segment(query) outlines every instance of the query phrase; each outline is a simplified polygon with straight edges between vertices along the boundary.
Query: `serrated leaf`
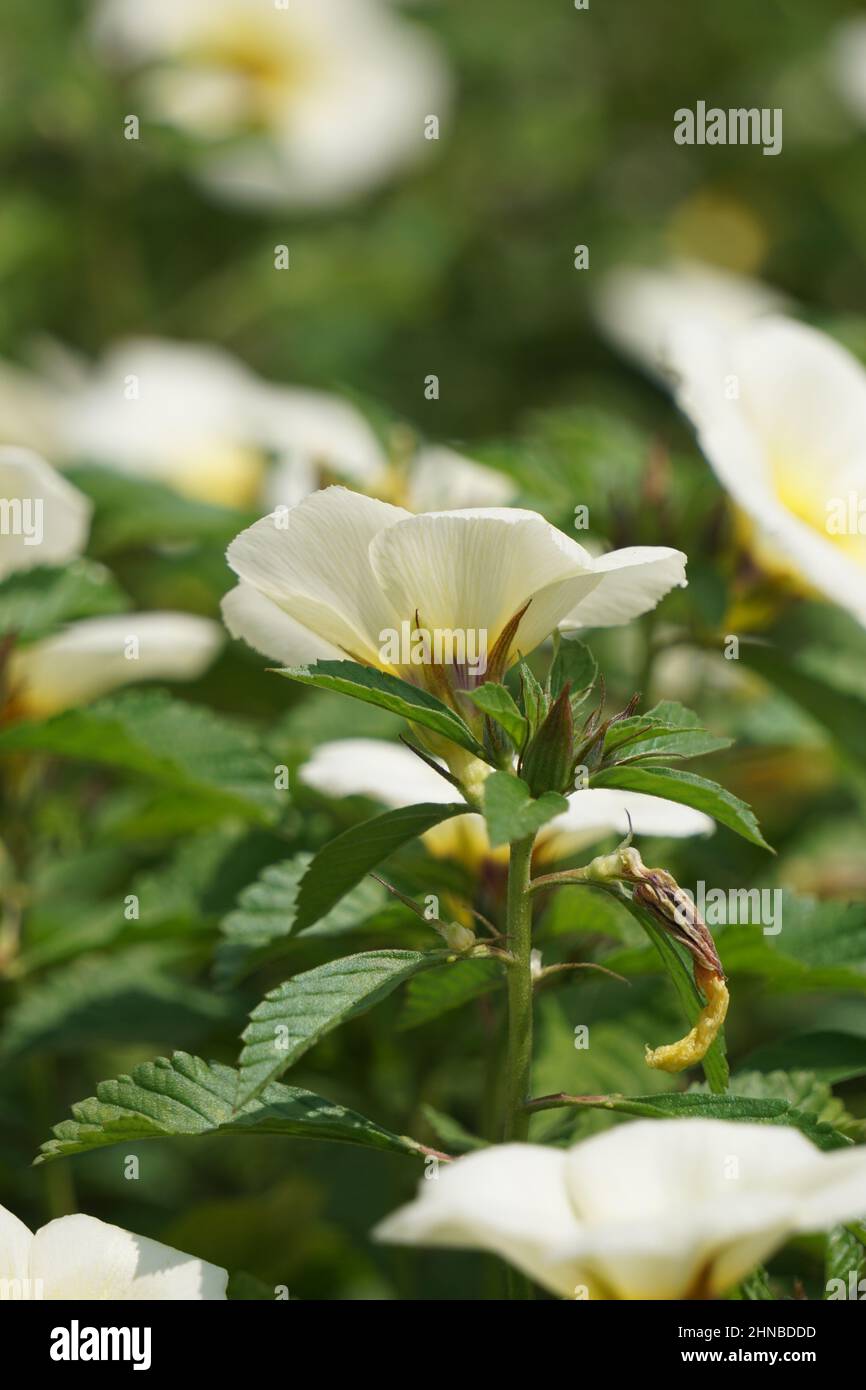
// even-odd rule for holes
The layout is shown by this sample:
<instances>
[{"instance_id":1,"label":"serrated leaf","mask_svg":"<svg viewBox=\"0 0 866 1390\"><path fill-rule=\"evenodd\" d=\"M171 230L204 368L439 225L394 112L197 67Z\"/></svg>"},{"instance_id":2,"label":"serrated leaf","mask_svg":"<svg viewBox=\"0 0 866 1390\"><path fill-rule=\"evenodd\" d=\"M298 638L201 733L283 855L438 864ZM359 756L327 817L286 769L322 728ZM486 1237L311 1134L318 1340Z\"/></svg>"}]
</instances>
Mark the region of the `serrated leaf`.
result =
<instances>
[{"instance_id":1,"label":"serrated leaf","mask_svg":"<svg viewBox=\"0 0 866 1390\"><path fill-rule=\"evenodd\" d=\"M527 786L521 779L508 772L500 771L489 775L484 784L484 811L490 844L494 847L527 837L556 816L568 809L567 799L556 792L547 792L537 799L533 799Z\"/></svg>"},{"instance_id":2,"label":"serrated leaf","mask_svg":"<svg viewBox=\"0 0 866 1390\"><path fill-rule=\"evenodd\" d=\"M97 1094L72 1106L73 1118L54 1126L55 1137L42 1145L37 1163L120 1143L135 1143L149 1138L213 1135L266 1134L349 1143L385 1151L417 1156L425 1151L415 1141L392 1133L350 1109L305 1090L276 1083L269 1085L260 1096L235 1108L239 1074L231 1068L176 1051L170 1059L162 1058L136 1066L131 1073L97 1085Z\"/></svg>"},{"instance_id":3,"label":"serrated leaf","mask_svg":"<svg viewBox=\"0 0 866 1390\"><path fill-rule=\"evenodd\" d=\"M504 686L489 682L469 693L471 699L478 709L498 722L518 749L522 747L528 728L528 724L510 693Z\"/></svg>"},{"instance_id":4,"label":"serrated leaf","mask_svg":"<svg viewBox=\"0 0 866 1390\"><path fill-rule=\"evenodd\" d=\"M131 608L131 601L104 567L84 559L77 559L62 569L42 568L11 575L0 584L0 636L12 633L25 640L34 640L54 631L65 623L90 617L122 612Z\"/></svg>"},{"instance_id":5,"label":"serrated leaf","mask_svg":"<svg viewBox=\"0 0 866 1390\"><path fill-rule=\"evenodd\" d=\"M502 966L493 960L470 959L461 963L461 969L455 970L448 965L414 977L408 984L401 1014L397 1026L401 1031L425 1025L444 1014L462 1006L501 986L504 981Z\"/></svg>"},{"instance_id":6,"label":"serrated leaf","mask_svg":"<svg viewBox=\"0 0 866 1390\"><path fill-rule=\"evenodd\" d=\"M629 765L604 768L592 775L590 780L592 787L612 787L645 793L688 805L711 816L757 846L771 850L761 833L757 820L747 804L716 783L689 772L676 769Z\"/></svg>"},{"instance_id":7,"label":"serrated leaf","mask_svg":"<svg viewBox=\"0 0 866 1390\"><path fill-rule=\"evenodd\" d=\"M622 1114L658 1119L697 1118L718 1119L733 1122L764 1123L796 1128L822 1150L827 1151L848 1147L852 1141L830 1125L817 1120L814 1114L797 1109L784 1099L745 1097L729 1093L722 1095L688 1092L632 1097L615 1096L576 1098L579 1104Z\"/></svg>"},{"instance_id":8,"label":"serrated leaf","mask_svg":"<svg viewBox=\"0 0 866 1390\"><path fill-rule=\"evenodd\" d=\"M551 669L550 678L550 695L552 700L557 697L566 683L570 683L572 697L578 697L583 693L588 693L597 678L598 669L596 660L589 648L578 639L561 637Z\"/></svg>"},{"instance_id":9,"label":"serrated leaf","mask_svg":"<svg viewBox=\"0 0 866 1390\"><path fill-rule=\"evenodd\" d=\"M0 732L0 753L39 751L137 774L180 791L207 795L229 813L265 823L276 820L283 802L274 786L273 763L262 750L256 737L242 726L203 707L182 702L161 691L127 691L80 709L66 711L42 723L17 723Z\"/></svg>"},{"instance_id":10,"label":"serrated leaf","mask_svg":"<svg viewBox=\"0 0 866 1390\"><path fill-rule=\"evenodd\" d=\"M852 1295L859 1301L862 1296L859 1286L866 1273L866 1249L857 1237L843 1226L836 1226L827 1235L825 1262L825 1289L824 1298L848 1298Z\"/></svg>"},{"instance_id":11,"label":"serrated leaf","mask_svg":"<svg viewBox=\"0 0 866 1390\"><path fill-rule=\"evenodd\" d=\"M484 759L484 750L461 718L444 703L426 691L390 674L349 661L320 661L307 667L282 668L276 673L307 686L333 690L391 711L413 723L428 728L477 756Z\"/></svg>"},{"instance_id":12,"label":"serrated leaf","mask_svg":"<svg viewBox=\"0 0 866 1390\"><path fill-rule=\"evenodd\" d=\"M464 803L421 803L413 806L396 808L349 828L323 847L311 861L300 883L297 901L295 930L300 933L326 915L351 888L398 849L447 819L466 814L470 808Z\"/></svg>"},{"instance_id":13,"label":"serrated leaf","mask_svg":"<svg viewBox=\"0 0 866 1390\"><path fill-rule=\"evenodd\" d=\"M446 952L379 951L362 953L323 964L290 979L268 993L254 1011L242 1036L245 1044L240 1059L240 1075L237 1104L242 1105L278 1077L320 1039L346 1021L369 1009L414 975L445 961Z\"/></svg>"},{"instance_id":14,"label":"serrated leaf","mask_svg":"<svg viewBox=\"0 0 866 1390\"><path fill-rule=\"evenodd\" d=\"M310 853L302 853L289 860L267 865L256 880L242 891L236 908L224 918L221 927L225 940L218 946L216 962L220 982L235 981L248 968L258 961L262 948L274 946L288 936L338 935L365 922L382 907L385 897L384 890L373 879L365 878L347 893L335 907L305 932L296 932L298 890L302 879L313 858Z\"/></svg>"}]
</instances>

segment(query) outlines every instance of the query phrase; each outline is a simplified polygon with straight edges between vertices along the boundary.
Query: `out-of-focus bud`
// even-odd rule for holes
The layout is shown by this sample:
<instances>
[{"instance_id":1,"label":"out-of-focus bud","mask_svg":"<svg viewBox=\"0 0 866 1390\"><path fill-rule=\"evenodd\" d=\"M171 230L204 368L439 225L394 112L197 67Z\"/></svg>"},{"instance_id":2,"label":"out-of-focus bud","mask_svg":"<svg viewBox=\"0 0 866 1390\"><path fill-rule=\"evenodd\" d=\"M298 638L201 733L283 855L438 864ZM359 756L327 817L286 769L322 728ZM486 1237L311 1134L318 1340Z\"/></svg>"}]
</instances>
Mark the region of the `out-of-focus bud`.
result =
<instances>
[{"instance_id":1,"label":"out-of-focus bud","mask_svg":"<svg viewBox=\"0 0 866 1390\"><path fill-rule=\"evenodd\" d=\"M476 945L476 939L474 931L470 928L454 921L437 927L450 950L460 953L464 953Z\"/></svg>"},{"instance_id":2,"label":"out-of-focus bud","mask_svg":"<svg viewBox=\"0 0 866 1390\"><path fill-rule=\"evenodd\" d=\"M551 707L547 716L528 746L520 771L532 794L536 798L549 791L560 792L570 789L574 759L574 722L569 697L569 686L565 685Z\"/></svg>"}]
</instances>

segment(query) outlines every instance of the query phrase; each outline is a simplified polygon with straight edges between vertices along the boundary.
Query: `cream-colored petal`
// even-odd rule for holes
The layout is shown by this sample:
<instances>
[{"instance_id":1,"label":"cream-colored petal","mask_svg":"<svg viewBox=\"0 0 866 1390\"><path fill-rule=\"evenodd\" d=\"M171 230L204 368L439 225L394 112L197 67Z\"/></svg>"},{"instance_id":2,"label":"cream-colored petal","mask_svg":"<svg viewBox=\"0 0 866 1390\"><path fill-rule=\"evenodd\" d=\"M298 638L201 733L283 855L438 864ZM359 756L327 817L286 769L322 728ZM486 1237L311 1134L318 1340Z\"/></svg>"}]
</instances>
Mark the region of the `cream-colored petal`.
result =
<instances>
[{"instance_id":1,"label":"cream-colored petal","mask_svg":"<svg viewBox=\"0 0 866 1390\"><path fill-rule=\"evenodd\" d=\"M827 527L832 501L866 494L866 372L843 349L819 332L796 323L769 319L728 339L704 330L693 330L679 340L678 357L683 365L677 400L695 426L701 449L731 497L752 523L752 546L761 563L794 576L846 608L866 624L866 540L858 533L835 538Z\"/></svg>"},{"instance_id":2,"label":"cream-colored petal","mask_svg":"<svg viewBox=\"0 0 866 1390\"><path fill-rule=\"evenodd\" d=\"M818 1155L812 1171L805 1175L802 1182L797 1222L797 1229L804 1231L821 1231L843 1222L866 1219L866 1147L859 1147Z\"/></svg>"},{"instance_id":3,"label":"cream-colored petal","mask_svg":"<svg viewBox=\"0 0 866 1390\"><path fill-rule=\"evenodd\" d=\"M42 566L60 565L80 554L86 546L92 507L88 499L35 453L22 448L4 447L0 449L0 580L15 572Z\"/></svg>"},{"instance_id":4,"label":"cream-colored petal","mask_svg":"<svg viewBox=\"0 0 866 1390\"><path fill-rule=\"evenodd\" d=\"M340 487L330 487L309 497L286 513L278 511L256 523L233 540L226 554L230 565L241 580L260 590L299 623L347 654L379 665L380 630L396 627L397 619L374 576L369 554L372 543L380 533L409 516L404 510Z\"/></svg>"},{"instance_id":5,"label":"cream-colored petal","mask_svg":"<svg viewBox=\"0 0 866 1390\"><path fill-rule=\"evenodd\" d=\"M151 680L194 680L207 669L223 642L221 626L209 620L180 612L138 613L88 619L71 625L62 632L13 652L10 680L19 710L31 717L45 717L67 708L83 704L120 686Z\"/></svg>"},{"instance_id":6,"label":"cream-colored petal","mask_svg":"<svg viewBox=\"0 0 866 1390\"><path fill-rule=\"evenodd\" d=\"M449 803L459 799L459 792L404 745L378 739L348 738L323 743L317 747L310 758L299 770L299 780L326 795L339 797L362 795L375 799L388 806L399 807L425 802Z\"/></svg>"},{"instance_id":7,"label":"cream-colored petal","mask_svg":"<svg viewBox=\"0 0 866 1390\"><path fill-rule=\"evenodd\" d=\"M445 510L500 507L509 503L516 494L516 486L513 480L497 470L468 458L445 446L430 445L421 449L412 461L409 479L409 507L416 513Z\"/></svg>"},{"instance_id":8,"label":"cream-colored petal","mask_svg":"<svg viewBox=\"0 0 866 1390\"><path fill-rule=\"evenodd\" d=\"M553 1253L579 1233L565 1187L566 1153L532 1144L504 1144L485 1149L438 1167L436 1178L421 1181L418 1198L386 1218L374 1231L375 1239L393 1243L482 1249L496 1253L551 1290L567 1298L580 1281L581 1268L573 1259Z\"/></svg>"},{"instance_id":9,"label":"cream-colored petal","mask_svg":"<svg viewBox=\"0 0 866 1390\"><path fill-rule=\"evenodd\" d=\"M433 513L411 517L379 533L370 548L370 560L377 577L399 618L411 621L417 611L423 627L442 631L460 629L487 643L488 654L508 621L528 604L511 649L529 652L553 630L559 620L599 582L586 551L534 512L495 508Z\"/></svg>"},{"instance_id":10,"label":"cream-colored petal","mask_svg":"<svg viewBox=\"0 0 866 1390\"><path fill-rule=\"evenodd\" d=\"M592 305L602 331L618 347L658 377L666 380L677 365L672 343L677 333L695 323L726 331L784 307L784 296L762 283L698 261L677 261L667 266L654 268L622 266L604 277Z\"/></svg>"},{"instance_id":11,"label":"cream-colored petal","mask_svg":"<svg viewBox=\"0 0 866 1390\"><path fill-rule=\"evenodd\" d=\"M45 1225L34 1237L31 1258L31 1277L43 1279L44 1297L55 1300L220 1300L226 1297L227 1271L144 1237L138 1236L88 1216L77 1215L60 1218Z\"/></svg>"},{"instance_id":12,"label":"cream-colored petal","mask_svg":"<svg viewBox=\"0 0 866 1390\"><path fill-rule=\"evenodd\" d=\"M224 596L221 605L224 622L232 636L244 641L257 652L285 666L304 666L320 660L345 660L345 652L319 637L294 619L263 593L249 584L239 583Z\"/></svg>"},{"instance_id":13,"label":"cream-colored petal","mask_svg":"<svg viewBox=\"0 0 866 1390\"><path fill-rule=\"evenodd\" d=\"M588 788L570 795L567 811L551 820L540 832L538 848L549 859L555 841L556 852L563 855L608 833L627 835L630 824L634 834L674 838L713 834L716 823L708 816L687 806L649 795L610 788Z\"/></svg>"},{"instance_id":14,"label":"cream-colored petal","mask_svg":"<svg viewBox=\"0 0 866 1390\"><path fill-rule=\"evenodd\" d=\"M687 557L682 552L665 547L632 547L606 553L593 561L593 568L601 578L597 586L573 608L559 624L562 630L622 625L653 609L671 589L688 585L685 575Z\"/></svg>"},{"instance_id":15,"label":"cream-colored petal","mask_svg":"<svg viewBox=\"0 0 866 1390\"><path fill-rule=\"evenodd\" d=\"M30 1271L30 1255L33 1239L31 1232L16 1216L4 1207L0 1206L0 1281L8 1279L21 1280L28 1278ZM0 1297L2 1297L2 1284L0 1284Z\"/></svg>"},{"instance_id":16,"label":"cream-colored petal","mask_svg":"<svg viewBox=\"0 0 866 1390\"><path fill-rule=\"evenodd\" d=\"M259 436L276 455L277 467L307 463L318 480L305 491L314 491L322 476L333 475L367 490L382 477L387 462L382 448L374 432L361 413L346 401L324 392L264 385L257 394L256 415ZM273 495L274 504L294 504L303 494L293 497Z\"/></svg>"}]
</instances>

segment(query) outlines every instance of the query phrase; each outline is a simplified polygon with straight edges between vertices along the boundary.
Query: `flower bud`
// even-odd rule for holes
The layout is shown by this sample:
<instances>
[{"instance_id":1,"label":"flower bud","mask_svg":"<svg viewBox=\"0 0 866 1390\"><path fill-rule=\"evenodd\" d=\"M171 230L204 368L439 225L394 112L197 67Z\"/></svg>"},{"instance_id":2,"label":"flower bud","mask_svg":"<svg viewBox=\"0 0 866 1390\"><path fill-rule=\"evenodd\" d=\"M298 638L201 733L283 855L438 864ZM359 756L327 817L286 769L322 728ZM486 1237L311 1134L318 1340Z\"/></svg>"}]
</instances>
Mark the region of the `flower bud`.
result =
<instances>
[{"instance_id":1,"label":"flower bud","mask_svg":"<svg viewBox=\"0 0 866 1390\"><path fill-rule=\"evenodd\" d=\"M451 922L443 925L439 930L449 949L459 953L463 953L471 949L476 943L475 933L472 929L456 922Z\"/></svg>"},{"instance_id":2,"label":"flower bud","mask_svg":"<svg viewBox=\"0 0 866 1390\"><path fill-rule=\"evenodd\" d=\"M567 683L551 707L547 716L528 746L520 771L534 798L548 791L561 792L571 786L573 762L574 722L569 697L569 687Z\"/></svg>"}]
</instances>

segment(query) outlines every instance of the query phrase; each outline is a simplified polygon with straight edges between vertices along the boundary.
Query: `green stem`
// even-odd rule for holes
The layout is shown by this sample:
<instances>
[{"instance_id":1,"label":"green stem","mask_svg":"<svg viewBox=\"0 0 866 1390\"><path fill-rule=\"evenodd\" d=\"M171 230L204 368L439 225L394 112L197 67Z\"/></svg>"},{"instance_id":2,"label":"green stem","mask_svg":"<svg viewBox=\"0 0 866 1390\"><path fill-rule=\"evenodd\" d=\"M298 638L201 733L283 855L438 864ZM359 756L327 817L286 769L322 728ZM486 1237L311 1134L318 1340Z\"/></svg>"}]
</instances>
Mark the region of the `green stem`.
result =
<instances>
[{"instance_id":1,"label":"green stem","mask_svg":"<svg viewBox=\"0 0 866 1390\"><path fill-rule=\"evenodd\" d=\"M532 983L530 962L532 939L532 909L529 889L531 859L534 839L533 835L511 843L508 875L506 929L512 961L508 966L507 979L508 1020L503 1135L504 1140L526 1140L530 1117L523 1107L530 1094L532 1053Z\"/></svg>"}]
</instances>

